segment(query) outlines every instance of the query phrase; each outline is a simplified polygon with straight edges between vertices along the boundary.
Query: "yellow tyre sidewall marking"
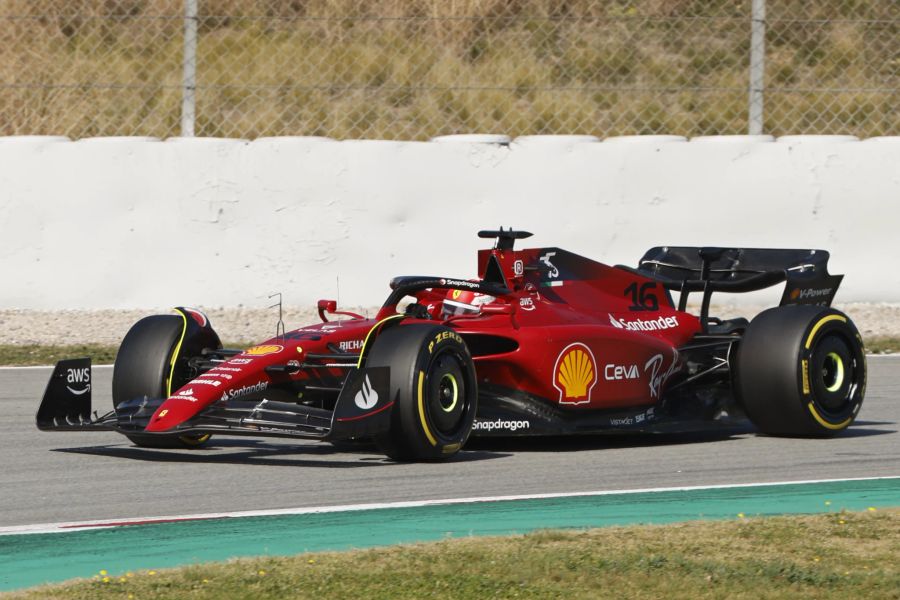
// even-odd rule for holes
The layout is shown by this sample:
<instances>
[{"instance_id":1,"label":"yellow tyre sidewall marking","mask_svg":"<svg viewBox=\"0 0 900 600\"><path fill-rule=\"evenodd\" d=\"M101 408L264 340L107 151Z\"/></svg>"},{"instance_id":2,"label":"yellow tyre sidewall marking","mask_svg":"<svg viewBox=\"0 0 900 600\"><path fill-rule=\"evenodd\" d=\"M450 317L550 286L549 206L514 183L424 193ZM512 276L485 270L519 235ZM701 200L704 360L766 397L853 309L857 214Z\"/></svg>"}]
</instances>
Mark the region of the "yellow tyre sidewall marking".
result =
<instances>
[{"instance_id":1,"label":"yellow tyre sidewall marking","mask_svg":"<svg viewBox=\"0 0 900 600\"><path fill-rule=\"evenodd\" d=\"M358 369L362 367L362 363L366 348L370 338L375 331L385 323L388 321L399 318L404 318L405 315L398 315L400 314L387 317L378 322L370 329L365 338L361 348L357 366Z\"/></svg>"},{"instance_id":2,"label":"yellow tyre sidewall marking","mask_svg":"<svg viewBox=\"0 0 900 600\"><path fill-rule=\"evenodd\" d=\"M832 314L820 319L812 329L805 343L805 349L808 350L811 348L811 344L816 334L821 327L828 322L837 320L846 323L847 319L843 315Z\"/></svg>"},{"instance_id":3,"label":"yellow tyre sidewall marking","mask_svg":"<svg viewBox=\"0 0 900 600\"><path fill-rule=\"evenodd\" d=\"M421 423L424 432L428 440L432 446L437 446L437 441L430 429L426 418L424 406L424 396L423 392L425 372L423 371L419 371L418 382L418 410Z\"/></svg>"},{"instance_id":4,"label":"yellow tyre sidewall marking","mask_svg":"<svg viewBox=\"0 0 900 600\"><path fill-rule=\"evenodd\" d=\"M815 408L813 402L809 402L807 406L814 419L822 426L830 430L838 430L843 429L849 425L853 418L853 416L839 423L831 423L824 419ZM846 317L837 314L833 314L820 319L811 330L807 338L804 349L809 350L816 335L822 326L829 322L834 321L847 322Z\"/></svg>"},{"instance_id":5,"label":"yellow tyre sidewall marking","mask_svg":"<svg viewBox=\"0 0 900 600\"><path fill-rule=\"evenodd\" d=\"M841 422L836 424L826 421L818 412L812 402L808 403L808 408L810 412L819 424L828 429L833 430L838 430L843 429L849 425L853 418L852 416L849 418Z\"/></svg>"},{"instance_id":6,"label":"yellow tyre sidewall marking","mask_svg":"<svg viewBox=\"0 0 900 600\"><path fill-rule=\"evenodd\" d=\"M197 437L188 436L188 435L183 436L179 436L179 440L183 443L189 446L200 446L211 438L211 434L203 434Z\"/></svg>"},{"instance_id":7,"label":"yellow tyre sidewall marking","mask_svg":"<svg viewBox=\"0 0 900 600\"><path fill-rule=\"evenodd\" d=\"M166 385L166 394L168 398L172 393L172 380L173 382L175 364L185 337L187 328L187 317L182 311L175 309L182 318L183 324L182 333L171 357L169 375Z\"/></svg>"}]
</instances>

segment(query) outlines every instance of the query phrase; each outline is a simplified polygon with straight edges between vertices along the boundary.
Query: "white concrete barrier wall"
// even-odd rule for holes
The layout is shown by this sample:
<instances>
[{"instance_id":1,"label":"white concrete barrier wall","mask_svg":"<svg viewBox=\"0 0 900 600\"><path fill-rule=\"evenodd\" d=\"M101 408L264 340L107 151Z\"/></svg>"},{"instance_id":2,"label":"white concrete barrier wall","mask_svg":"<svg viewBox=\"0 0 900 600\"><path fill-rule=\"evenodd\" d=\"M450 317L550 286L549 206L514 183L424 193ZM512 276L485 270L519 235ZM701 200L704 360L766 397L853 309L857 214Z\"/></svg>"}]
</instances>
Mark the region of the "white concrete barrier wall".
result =
<instances>
[{"instance_id":1,"label":"white concrete barrier wall","mask_svg":"<svg viewBox=\"0 0 900 600\"><path fill-rule=\"evenodd\" d=\"M377 305L387 295L389 277L400 274L475 275L475 251L486 244L475 236L477 229L510 226L535 232L528 246L556 245L611 264L634 264L647 248L659 244L823 248L832 252L831 272L847 274L838 301L900 301L900 270L896 266L900 217L900 137L859 140L848 136L682 138L667 135L598 140L587 136L533 137L514 139L468 137L425 142L335 141L320 138L202 139L99 138L70 141L65 138L0 137L0 308L58 309L163 307L179 304L215 306L263 306L269 293L283 291L286 305L302 305L339 294L344 305Z\"/></svg>"}]
</instances>

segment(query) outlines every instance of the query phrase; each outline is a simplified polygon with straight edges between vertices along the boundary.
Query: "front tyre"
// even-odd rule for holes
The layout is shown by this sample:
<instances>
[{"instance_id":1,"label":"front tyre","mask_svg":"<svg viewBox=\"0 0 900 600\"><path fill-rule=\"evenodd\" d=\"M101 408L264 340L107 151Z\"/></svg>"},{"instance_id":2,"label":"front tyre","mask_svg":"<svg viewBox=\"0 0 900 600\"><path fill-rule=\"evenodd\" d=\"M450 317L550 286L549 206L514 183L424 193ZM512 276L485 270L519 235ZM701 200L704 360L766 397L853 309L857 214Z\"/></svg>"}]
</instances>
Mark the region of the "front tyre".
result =
<instances>
[{"instance_id":1,"label":"front tyre","mask_svg":"<svg viewBox=\"0 0 900 600\"><path fill-rule=\"evenodd\" d=\"M399 325L385 331L376 339L366 366L389 366L391 374L391 396L394 400L389 431L375 437L376 445L394 460L413 461L442 460L455 455L466 442L471 432L477 408L477 382L473 362L466 344L458 333L443 325Z\"/></svg>"},{"instance_id":2,"label":"front tyre","mask_svg":"<svg viewBox=\"0 0 900 600\"><path fill-rule=\"evenodd\" d=\"M791 436L829 437L847 428L857 416L864 398L866 383L866 362L862 340L852 321L840 311L827 307L791 305L769 309L754 318L740 344L737 355L737 392L751 421L766 434Z\"/></svg>"},{"instance_id":3,"label":"front tyre","mask_svg":"<svg viewBox=\"0 0 900 600\"><path fill-rule=\"evenodd\" d=\"M113 371L112 392L114 408L121 403L138 397L163 398L168 396L170 391L180 387L189 379L182 366L177 360L173 369L172 359L185 327L185 318L179 315L154 315L142 319L133 325L124 338L117 353ZM210 434L192 434L165 436L134 433L125 436L137 446L152 448L196 448L205 444L210 438Z\"/></svg>"}]
</instances>

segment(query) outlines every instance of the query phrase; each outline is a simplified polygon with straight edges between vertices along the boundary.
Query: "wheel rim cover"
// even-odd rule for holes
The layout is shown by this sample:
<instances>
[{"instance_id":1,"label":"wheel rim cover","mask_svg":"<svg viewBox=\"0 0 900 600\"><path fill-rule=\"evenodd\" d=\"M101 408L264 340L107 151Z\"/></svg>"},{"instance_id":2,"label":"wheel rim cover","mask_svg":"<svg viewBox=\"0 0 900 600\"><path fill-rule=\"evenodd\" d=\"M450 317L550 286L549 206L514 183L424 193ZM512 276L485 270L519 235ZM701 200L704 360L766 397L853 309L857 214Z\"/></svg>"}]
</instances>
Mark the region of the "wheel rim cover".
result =
<instances>
[{"instance_id":1,"label":"wheel rim cover","mask_svg":"<svg viewBox=\"0 0 900 600\"><path fill-rule=\"evenodd\" d=\"M826 391L831 392L835 392L839 390L843 384L845 375L844 361L840 355L835 352L829 352L826 356L825 362L823 366L823 377Z\"/></svg>"}]
</instances>

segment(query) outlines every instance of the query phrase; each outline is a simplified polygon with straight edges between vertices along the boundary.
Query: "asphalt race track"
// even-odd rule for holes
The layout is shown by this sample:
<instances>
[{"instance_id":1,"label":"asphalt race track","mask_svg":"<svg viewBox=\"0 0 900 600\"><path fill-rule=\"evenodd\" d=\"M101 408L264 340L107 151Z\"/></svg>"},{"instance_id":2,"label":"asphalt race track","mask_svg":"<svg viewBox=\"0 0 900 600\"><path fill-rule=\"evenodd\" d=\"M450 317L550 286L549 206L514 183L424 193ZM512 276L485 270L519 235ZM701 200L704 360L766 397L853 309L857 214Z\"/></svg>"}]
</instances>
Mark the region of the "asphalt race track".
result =
<instances>
[{"instance_id":1,"label":"asphalt race track","mask_svg":"<svg viewBox=\"0 0 900 600\"><path fill-rule=\"evenodd\" d=\"M251 438L218 438L207 450L147 450L134 447L126 438L111 432L79 433L39 432L33 418L51 369L0 369L0 462L3 478L0 500L0 527L31 524L269 509L452 498L869 477L900 476L900 357L870 357L868 394L856 424L836 439L824 440L770 438L745 431L655 436L618 436L575 439L476 441L451 462L434 464L394 464L367 446L337 449L327 444ZM94 407L102 412L112 405L109 395L111 368L94 368Z\"/></svg>"}]
</instances>

